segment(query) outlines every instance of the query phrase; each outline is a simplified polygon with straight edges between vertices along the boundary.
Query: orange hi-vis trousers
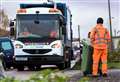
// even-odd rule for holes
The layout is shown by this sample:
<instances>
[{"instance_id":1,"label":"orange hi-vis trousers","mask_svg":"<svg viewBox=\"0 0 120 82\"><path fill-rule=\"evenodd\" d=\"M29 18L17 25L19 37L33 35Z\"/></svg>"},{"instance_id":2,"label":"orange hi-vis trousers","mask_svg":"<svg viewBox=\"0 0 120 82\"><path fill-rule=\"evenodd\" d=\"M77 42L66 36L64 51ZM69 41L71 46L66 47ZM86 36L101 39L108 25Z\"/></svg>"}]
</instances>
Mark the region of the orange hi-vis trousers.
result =
<instances>
[{"instance_id":1,"label":"orange hi-vis trousers","mask_svg":"<svg viewBox=\"0 0 120 82\"><path fill-rule=\"evenodd\" d=\"M94 48L93 57L93 70L92 68L93 72L92 70L92 75L97 75L98 71L98 68L100 60L101 58L102 64L102 71L103 75L105 73L107 73L107 49L98 49Z\"/></svg>"}]
</instances>

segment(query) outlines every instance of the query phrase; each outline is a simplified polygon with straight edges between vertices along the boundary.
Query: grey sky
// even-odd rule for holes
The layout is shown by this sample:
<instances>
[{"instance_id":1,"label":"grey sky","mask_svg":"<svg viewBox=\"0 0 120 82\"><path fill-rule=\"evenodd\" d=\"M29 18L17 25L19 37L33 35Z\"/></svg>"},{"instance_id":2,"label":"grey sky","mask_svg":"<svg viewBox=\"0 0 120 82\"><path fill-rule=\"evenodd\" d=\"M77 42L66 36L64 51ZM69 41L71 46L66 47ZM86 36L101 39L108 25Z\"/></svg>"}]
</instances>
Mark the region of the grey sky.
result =
<instances>
[{"instance_id":1,"label":"grey sky","mask_svg":"<svg viewBox=\"0 0 120 82\"><path fill-rule=\"evenodd\" d=\"M81 31L79 32L81 32L81 36L82 38L86 38L88 33L92 27L94 27L96 23L96 19L99 17L103 17L104 19L104 24L109 30L109 22L108 9L108 5L107 1L109 0L55 0L53 1L60 2L65 2L69 7L70 8L73 15L73 29L74 37L78 37L77 26L79 23ZM5 11L9 16L9 18L13 18L15 17L16 9L19 8L19 4L22 3L40 3L40 1L46 1L44 0L1 0L1 1L0 5L2 9L5 9ZM116 31L120 30L120 0L110 0L111 2L111 8L112 20L113 32L113 36L114 34L114 29L118 30ZM120 35L120 33L118 34L116 35Z\"/></svg>"}]
</instances>

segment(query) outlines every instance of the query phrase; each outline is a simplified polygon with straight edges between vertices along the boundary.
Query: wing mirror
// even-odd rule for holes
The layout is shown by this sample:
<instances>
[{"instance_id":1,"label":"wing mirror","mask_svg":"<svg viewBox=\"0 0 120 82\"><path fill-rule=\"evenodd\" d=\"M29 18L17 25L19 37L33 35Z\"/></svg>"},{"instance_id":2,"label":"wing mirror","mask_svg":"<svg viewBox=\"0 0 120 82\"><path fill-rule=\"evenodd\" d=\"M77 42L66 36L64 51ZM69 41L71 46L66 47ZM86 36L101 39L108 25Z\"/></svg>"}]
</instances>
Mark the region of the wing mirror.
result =
<instances>
[{"instance_id":1,"label":"wing mirror","mask_svg":"<svg viewBox=\"0 0 120 82\"><path fill-rule=\"evenodd\" d=\"M15 31L13 27L11 28L10 29L10 36L14 36L15 34L14 35Z\"/></svg>"},{"instance_id":2,"label":"wing mirror","mask_svg":"<svg viewBox=\"0 0 120 82\"><path fill-rule=\"evenodd\" d=\"M9 26L12 27L14 26L14 21L10 21L10 22Z\"/></svg>"},{"instance_id":3,"label":"wing mirror","mask_svg":"<svg viewBox=\"0 0 120 82\"><path fill-rule=\"evenodd\" d=\"M15 23L14 21L10 21L10 25L9 23L10 29L10 36L14 36L14 31L15 33L14 29Z\"/></svg>"}]
</instances>

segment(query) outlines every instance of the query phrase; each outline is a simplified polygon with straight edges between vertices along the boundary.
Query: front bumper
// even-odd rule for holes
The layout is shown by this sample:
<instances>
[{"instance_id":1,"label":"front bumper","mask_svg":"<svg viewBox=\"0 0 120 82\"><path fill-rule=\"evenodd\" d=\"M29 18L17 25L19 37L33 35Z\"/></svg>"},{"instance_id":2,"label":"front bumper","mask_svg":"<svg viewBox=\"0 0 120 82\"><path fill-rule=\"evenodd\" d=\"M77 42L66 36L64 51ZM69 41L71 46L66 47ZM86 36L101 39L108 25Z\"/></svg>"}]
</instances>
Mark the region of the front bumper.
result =
<instances>
[{"instance_id":1,"label":"front bumper","mask_svg":"<svg viewBox=\"0 0 120 82\"><path fill-rule=\"evenodd\" d=\"M15 56L14 63L17 65L55 65L60 63L64 63L64 57L63 56L53 55L17 55L19 56Z\"/></svg>"}]
</instances>

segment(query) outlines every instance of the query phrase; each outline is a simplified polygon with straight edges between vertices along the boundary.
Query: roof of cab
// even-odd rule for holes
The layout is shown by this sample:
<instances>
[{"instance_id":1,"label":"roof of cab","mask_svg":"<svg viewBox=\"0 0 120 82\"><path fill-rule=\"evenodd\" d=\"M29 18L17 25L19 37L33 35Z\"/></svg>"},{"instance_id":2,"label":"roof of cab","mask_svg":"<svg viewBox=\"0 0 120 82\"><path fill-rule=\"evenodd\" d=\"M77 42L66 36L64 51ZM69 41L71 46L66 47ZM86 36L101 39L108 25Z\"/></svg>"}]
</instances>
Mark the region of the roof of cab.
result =
<instances>
[{"instance_id":1,"label":"roof of cab","mask_svg":"<svg viewBox=\"0 0 120 82\"><path fill-rule=\"evenodd\" d=\"M52 3L42 3L40 4L20 4L20 8L29 8L42 7L50 8L54 8L54 4ZM62 13L66 18L67 15L66 4L64 3L56 3L57 7Z\"/></svg>"}]
</instances>

